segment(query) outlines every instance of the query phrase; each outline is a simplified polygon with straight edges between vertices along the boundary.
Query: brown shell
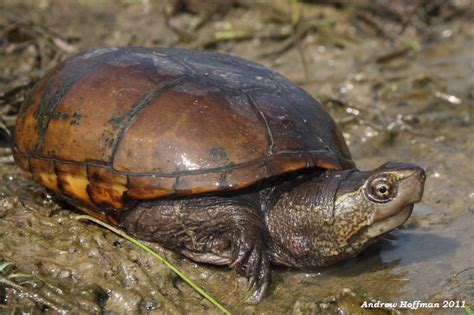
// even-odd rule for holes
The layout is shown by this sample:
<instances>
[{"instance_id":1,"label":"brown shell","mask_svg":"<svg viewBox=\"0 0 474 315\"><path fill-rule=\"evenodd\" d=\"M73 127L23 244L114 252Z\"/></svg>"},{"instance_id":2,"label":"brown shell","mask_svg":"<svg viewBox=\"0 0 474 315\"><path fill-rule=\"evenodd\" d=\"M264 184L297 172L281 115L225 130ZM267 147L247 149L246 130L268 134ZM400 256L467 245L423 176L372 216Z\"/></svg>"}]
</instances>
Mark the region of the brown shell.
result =
<instances>
[{"instance_id":1,"label":"brown shell","mask_svg":"<svg viewBox=\"0 0 474 315\"><path fill-rule=\"evenodd\" d=\"M64 61L38 82L30 98L21 109L16 128L13 148L17 163L43 185L63 196L79 207L107 213L125 208L132 200L153 199L173 195L186 195L215 191L240 189L272 176L312 167L331 169L349 168L354 166L344 141L333 121L321 105L301 89L282 76L262 66L239 58L213 53L205 53L180 49L104 48L84 52Z\"/></svg>"}]
</instances>

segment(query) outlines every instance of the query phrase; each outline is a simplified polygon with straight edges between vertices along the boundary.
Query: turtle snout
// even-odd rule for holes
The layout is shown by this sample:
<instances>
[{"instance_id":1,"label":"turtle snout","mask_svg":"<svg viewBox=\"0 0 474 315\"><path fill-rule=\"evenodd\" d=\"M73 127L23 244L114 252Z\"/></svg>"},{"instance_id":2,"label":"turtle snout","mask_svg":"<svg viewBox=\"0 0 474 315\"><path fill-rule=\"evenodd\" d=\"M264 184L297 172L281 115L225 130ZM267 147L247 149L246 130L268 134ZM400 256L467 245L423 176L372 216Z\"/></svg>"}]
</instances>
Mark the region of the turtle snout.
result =
<instances>
[{"instance_id":1,"label":"turtle snout","mask_svg":"<svg viewBox=\"0 0 474 315\"><path fill-rule=\"evenodd\" d=\"M413 176L418 182L418 185L416 185L415 189L418 189L418 194L415 199L414 203L420 202L422 197L423 197L423 191L425 190L425 186L426 176L425 170L420 167L418 169Z\"/></svg>"},{"instance_id":2,"label":"turtle snout","mask_svg":"<svg viewBox=\"0 0 474 315\"><path fill-rule=\"evenodd\" d=\"M416 176L419 178L420 182L424 183L426 180L426 174L424 169L420 167L419 167L417 171Z\"/></svg>"},{"instance_id":3,"label":"turtle snout","mask_svg":"<svg viewBox=\"0 0 474 315\"><path fill-rule=\"evenodd\" d=\"M423 195L426 176L425 171L421 168L418 167L418 169L414 170L411 175L406 177L402 182L403 187L407 196L407 203L417 203L421 201ZM408 198L409 195L412 198Z\"/></svg>"}]
</instances>

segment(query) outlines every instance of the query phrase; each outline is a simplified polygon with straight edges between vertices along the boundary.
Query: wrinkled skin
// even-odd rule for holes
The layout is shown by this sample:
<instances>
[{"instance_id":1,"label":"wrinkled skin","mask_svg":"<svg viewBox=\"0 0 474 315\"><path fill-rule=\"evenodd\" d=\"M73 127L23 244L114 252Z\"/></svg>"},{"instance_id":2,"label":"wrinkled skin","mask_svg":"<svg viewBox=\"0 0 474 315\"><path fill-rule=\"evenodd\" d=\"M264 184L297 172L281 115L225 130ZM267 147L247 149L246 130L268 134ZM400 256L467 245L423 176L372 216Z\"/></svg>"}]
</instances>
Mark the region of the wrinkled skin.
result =
<instances>
[{"instance_id":1,"label":"wrinkled skin","mask_svg":"<svg viewBox=\"0 0 474 315\"><path fill-rule=\"evenodd\" d=\"M142 203L122 216L121 226L137 237L157 242L196 261L233 267L247 278L256 288L253 299L259 302L267 291L270 279L270 263L311 270L330 265L354 256L382 235L402 225L410 216L414 204L420 201L423 193L425 174L423 168L410 164L388 163L372 171L346 170L307 174L262 189L258 192L248 192L237 195L217 195L175 199L166 199Z\"/></svg>"}]
</instances>

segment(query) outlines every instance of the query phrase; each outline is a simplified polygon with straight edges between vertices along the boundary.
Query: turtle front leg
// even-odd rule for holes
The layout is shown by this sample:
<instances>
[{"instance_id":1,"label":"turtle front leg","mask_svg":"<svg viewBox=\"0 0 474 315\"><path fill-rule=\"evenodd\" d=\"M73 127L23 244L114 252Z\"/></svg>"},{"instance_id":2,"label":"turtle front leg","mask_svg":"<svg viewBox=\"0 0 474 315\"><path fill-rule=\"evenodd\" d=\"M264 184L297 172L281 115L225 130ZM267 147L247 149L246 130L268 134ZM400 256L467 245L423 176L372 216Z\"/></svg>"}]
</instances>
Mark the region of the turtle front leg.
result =
<instances>
[{"instance_id":1,"label":"turtle front leg","mask_svg":"<svg viewBox=\"0 0 474 315\"><path fill-rule=\"evenodd\" d=\"M259 301L264 295L268 287L270 279L270 255L268 254L270 237L262 215L260 211L247 202L221 197L202 197L195 198L172 200L160 200L149 202L143 202L133 209L124 214L121 219L121 227L138 238L156 242L169 249L182 254L195 261L219 265L229 265L247 278L256 289L252 297L255 301Z\"/></svg>"}]
</instances>

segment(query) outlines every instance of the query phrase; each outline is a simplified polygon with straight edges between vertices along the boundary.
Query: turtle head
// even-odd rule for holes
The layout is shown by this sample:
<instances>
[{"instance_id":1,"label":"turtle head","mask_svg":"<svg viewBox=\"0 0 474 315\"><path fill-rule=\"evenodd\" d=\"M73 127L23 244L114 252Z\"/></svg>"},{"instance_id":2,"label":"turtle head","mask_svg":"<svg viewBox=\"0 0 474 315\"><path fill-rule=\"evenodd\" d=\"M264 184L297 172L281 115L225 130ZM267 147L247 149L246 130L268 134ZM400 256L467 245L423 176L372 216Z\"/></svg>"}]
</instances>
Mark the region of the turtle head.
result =
<instances>
[{"instance_id":1,"label":"turtle head","mask_svg":"<svg viewBox=\"0 0 474 315\"><path fill-rule=\"evenodd\" d=\"M403 224L411 214L414 204L421 200L424 188L425 174L423 169L413 164L387 163L371 171L348 170L338 171L328 171L300 185L281 197L279 203L268 213L267 222L272 236L275 263L310 269L327 266L351 257L357 254L378 238Z\"/></svg>"},{"instance_id":2,"label":"turtle head","mask_svg":"<svg viewBox=\"0 0 474 315\"><path fill-rule=\"evenodd\" d=\"M426 177L423 169L416 165L405 163L397 163L389 162L371 171L351 171L339 184L335 196L333 218L333 232L336 239L335 243L345 252L349 254L355 254L381 236L400 226L408 219L412 212L414 204L421 201Z\"/></svg>"}]
</instances>

